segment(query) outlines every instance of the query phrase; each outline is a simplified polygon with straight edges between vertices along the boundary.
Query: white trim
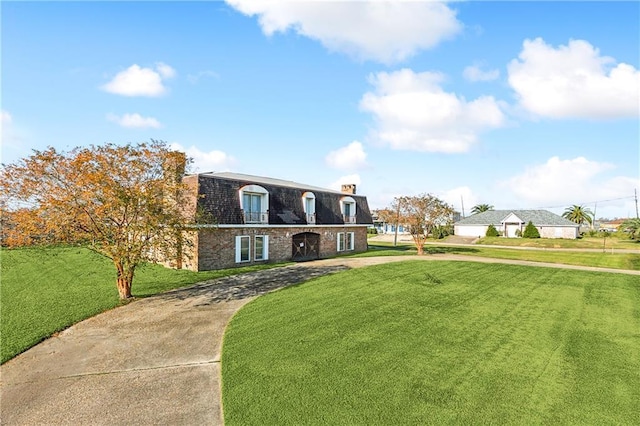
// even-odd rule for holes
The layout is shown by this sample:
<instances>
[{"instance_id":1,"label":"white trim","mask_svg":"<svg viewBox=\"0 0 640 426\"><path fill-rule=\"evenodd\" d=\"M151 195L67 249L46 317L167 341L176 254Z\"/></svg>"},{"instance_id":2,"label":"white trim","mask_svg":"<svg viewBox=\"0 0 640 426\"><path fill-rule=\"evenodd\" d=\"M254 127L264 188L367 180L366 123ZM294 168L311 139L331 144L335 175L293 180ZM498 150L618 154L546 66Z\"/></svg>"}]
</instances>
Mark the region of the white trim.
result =
<instances>
[{"instance_id":1,"label":"white trim","mask_svg":"<svg viewBox=\"0 0 640 426\"><path fill-rule=\"evenodd\" d=\"M267 235L255 235L254 238L254 253L253 251L254 256L253 260L256 261L265 261L269 259L268 251L269 243L268 245L269 236ZM263 246L262 258L258 259L256 253L257 244L256 241L258 238L262 238L262 243L263 241L262 248Z\"/></svg>"},{"instance_id":2,"label":"white trim","mask_svg":"<svg viewBox=\"0 0 640 426\"><path fill-rule=\"evenodd\" d=\"M250 262L251 258L251 236L247 235L239 235L235 237L235 263L243 263ZM248 256L248 260L242 260L242 249L241 251L242 243L242 239L245 238L249 241Z\"/></svg>"}]
</instances>

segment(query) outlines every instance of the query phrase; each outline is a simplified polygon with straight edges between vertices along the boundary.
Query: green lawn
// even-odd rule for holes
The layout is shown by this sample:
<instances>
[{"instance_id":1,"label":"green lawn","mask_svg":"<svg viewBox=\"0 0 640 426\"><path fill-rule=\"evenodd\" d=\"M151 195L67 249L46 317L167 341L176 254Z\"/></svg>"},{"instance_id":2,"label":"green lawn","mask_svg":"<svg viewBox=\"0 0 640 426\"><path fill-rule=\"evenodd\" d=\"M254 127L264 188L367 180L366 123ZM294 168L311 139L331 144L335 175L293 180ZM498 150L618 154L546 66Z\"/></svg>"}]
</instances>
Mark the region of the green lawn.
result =
<instances>
[{"instance_id":1,"label":"green lawn","mask_svg":"<svg viewBox=\"0 0 640 426\"><path fill-rule=\"evenodd\" d=\"M0 329L1 362L4 362L56 332L84 319L119 305L115 281L115 269L109 259L84 248L55 248L35 249L1 250ZM137 269L132 289L134 297L143 297L213 278L276 266L267 265L198 273L184 270L173 270L150 264Z\"/></svg>"},{"instance_id":2,"label":"green lawn","mask_svg":"<svg viewBox=\"0 0 640 426\"><path fill-rule=\"evenodd\" d=\"M425 254L443 254L447 253L474 256L541 262L557 263L584 266L602 267L619 269L640 270L640 254L629 253L591 252L583 252L555 250L530 250L467 246L437 245L425 245ZM391 243L378 242L369 244L368 252L346 255L348 257L394 256L401 255L413 255L418 254L413 244L404 244L394 247Z\"/></svg>"},{"instance_id":3,"label":"green lawn","mask_svg":"<svg viewBox=\"0 0 640 426\"><path fill-rule=\"evenodd\" d=\"M640 424L640 283L635 276L492 264L411 261L351 270L321 278L260 297L243 308L233 319L225 335L222 358L224 415L226 424L563 424Z\"/></svg>"},{"instance_id":4,"label":"green lawn","mask_svg":"<svg viewBox=\"0 0 640 426\"><path fill-rule=\"evenodd\" d=\"M617 235L613 235L606 238L600 237L585 237L577 239L560 239L540 238L536 239L518 238L490 237L484 237L478 240L476 244L487 245L497 245L526 247L549 248L581 248L600 249L604 248L609 250L614 249L621 249L640 250L640 241L632 240L627 237L620 237Z\"/></svg>"}]
</instances>

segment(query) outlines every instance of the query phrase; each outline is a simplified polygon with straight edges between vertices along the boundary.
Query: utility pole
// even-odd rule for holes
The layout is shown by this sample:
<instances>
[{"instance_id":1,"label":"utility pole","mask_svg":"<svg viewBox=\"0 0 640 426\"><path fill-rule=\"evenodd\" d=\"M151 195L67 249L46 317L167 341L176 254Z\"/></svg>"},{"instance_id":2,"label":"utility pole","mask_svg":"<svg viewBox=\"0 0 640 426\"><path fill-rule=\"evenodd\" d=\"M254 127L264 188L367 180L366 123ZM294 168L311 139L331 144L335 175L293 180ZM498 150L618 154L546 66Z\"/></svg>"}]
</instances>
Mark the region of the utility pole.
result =
<instances>
[{"instance_id":1,"label":"utility pole","mask_svg":"<svg viewBox=\"0 0 640 426\"><path fill-rule=\"evenodd\" d=\"M636 210L636 219L640 218L638 208L638 202L637 189L634 189L635 206Z\"/></svg>"},{"instance_id":2,"label":"utility pole","mask_svg":"<svg viewBox=\"0 0 640 426\"><path fill-rule=\"evenodd\" d=\"M461 199L462 213L462 217L465 218L464 206L463 197L461 194Z\"/></svg>"}]
</instances>

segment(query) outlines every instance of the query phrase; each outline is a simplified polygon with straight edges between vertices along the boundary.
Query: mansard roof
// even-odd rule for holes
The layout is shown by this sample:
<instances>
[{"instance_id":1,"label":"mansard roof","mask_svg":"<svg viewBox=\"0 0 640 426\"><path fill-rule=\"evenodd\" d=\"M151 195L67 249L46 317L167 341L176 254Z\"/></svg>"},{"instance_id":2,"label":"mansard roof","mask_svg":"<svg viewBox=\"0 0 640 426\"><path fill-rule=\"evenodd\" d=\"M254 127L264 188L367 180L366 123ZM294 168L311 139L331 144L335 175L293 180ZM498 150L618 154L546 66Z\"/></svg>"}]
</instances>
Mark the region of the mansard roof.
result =
<instances>
[{"instance_id":1,"label":"mansard roof","mask_svg":"<svg viewBox=\"0 0 640 426\"><path fill-rule=\"evenodd\" d=\"M246 185L259 185L269 191L269 225L307 225L302 199L303 194L308 191L314 192L316 203L316 224L344 224L341 211L340 200L344 197L352 197L356 204L356 224L372 224L371 215L366 197L280 179L242 174L241 173L204 173L198 175L199 198L198 205L206 213L212 216L217 224L243 224L243 218L242 211L240 207L239 190Z\"/></svg>"}]
</instances>

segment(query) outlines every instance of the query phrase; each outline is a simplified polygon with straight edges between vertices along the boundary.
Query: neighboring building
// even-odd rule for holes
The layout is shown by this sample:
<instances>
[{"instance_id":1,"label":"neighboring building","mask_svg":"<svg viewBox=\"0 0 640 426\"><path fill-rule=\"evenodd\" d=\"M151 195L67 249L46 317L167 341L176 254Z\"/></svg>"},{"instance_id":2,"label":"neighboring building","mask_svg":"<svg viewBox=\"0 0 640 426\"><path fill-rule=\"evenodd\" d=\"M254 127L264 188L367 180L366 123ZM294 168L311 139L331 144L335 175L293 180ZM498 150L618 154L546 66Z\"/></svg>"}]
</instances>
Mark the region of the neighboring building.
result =
<instances>
[{"instance_id":1,"label":"neighboring building","mask_svg":"<svg viewBox=\"0 0 640 426\"><path fill-rule=\"evenodd\" d=\"M537 228L542 238L557 238L574 239L579 236L579 225L551 212L544 210L491 210L470 216L455 223L454 228L455 235L475 237L484 237L486 233L488 226L492 224L503 236L513 238L523 231L530 220Z\"/></svg>"},{"instance_id":2,"label":"neighboring building","mask_svg":"<svg viewBox=\"0 0 640 426\"><path fill-rule=\"evenodd\" d=\"M376 230L378 234L395 234L396 229L395 223L389 223L380 218L375 209L372 213L373 226ZM408 227L402 224L398 225L398 234L409 234Z\"/></svg>"},{"instance_id":3,"label":"neighboring building","mask_svg":"<svg viewBox=\"0 0 640 426\"><path fill-rule=\"evenodd\" d=\"M372 211L373 226L376 230L378 234L395 234L396 229L395 223L390 223L385 221L377 215L377 211ZM408 226L401 223L398 227L398 235L410 235L410 231ZM444 224L449 224L456 221L460 220L461 215L458 211L454 211L452 217L446 220Z\"/></svg>"},{"instance_id":4,"label":"neighboring building","mask_svg":"<svg viewBox=\"0 0 640 426\"><path fill-rule=\"evenodd\" d=\"M272 261L307 260L329 257L343 252L359 252L367 250L367 227L373 224L366 197L355 194L356 185L342 185L342 192L277 179L233 173L205 173L185 177L184 181L193 189L193 199L186 209L192 216L196 212L206 222L195 226L195 230L188 234L181 265L188 269L199 271L241 266ZM174 266L180 263L175 261L170 263Z\"/></svg>"},{"instance_id":5,"label":"neighboring building","mask_svg":"<svg viewBox=\"0 0 640 426\"><path fill-rule=\"evenodd\" d=\"M629 219L613 219L615 220L607 221L603 221L597 222L597 226L596 229L603 231L612 232L616 232L618 229L622 224L624 222Z\"/></svg>"}]
</instances>

